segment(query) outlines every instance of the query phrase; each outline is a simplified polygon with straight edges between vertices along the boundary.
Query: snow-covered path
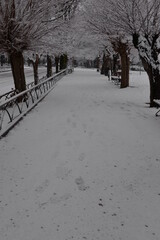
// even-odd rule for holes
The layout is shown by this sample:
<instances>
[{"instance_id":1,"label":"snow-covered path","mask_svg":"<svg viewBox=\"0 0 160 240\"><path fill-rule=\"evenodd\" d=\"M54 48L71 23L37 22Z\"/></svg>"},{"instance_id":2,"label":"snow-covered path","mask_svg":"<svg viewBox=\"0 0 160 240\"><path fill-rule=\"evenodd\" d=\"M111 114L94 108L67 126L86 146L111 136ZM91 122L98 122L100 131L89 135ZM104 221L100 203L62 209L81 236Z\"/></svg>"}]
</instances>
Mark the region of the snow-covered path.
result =
<instances>
[{"instance_id":1,"label":"snow-covered path","mask_svg":"<svg viewBox=\"0 0 160 240\"><path fill-rule=\"evenodd\" d=\"M119 89L112 83L107 81L105 76L101 76L94 70L82 70L78 69L71 75L65 76L51 93L9 133L7 137L1 140L0 145L0 240L84 240L160 240L160 234L160 119L154 116L155 109L149 109L145 103L148 96L148 81L145 76L131 75L131 87L127 89Z\"/></svg>"}]
</instances>

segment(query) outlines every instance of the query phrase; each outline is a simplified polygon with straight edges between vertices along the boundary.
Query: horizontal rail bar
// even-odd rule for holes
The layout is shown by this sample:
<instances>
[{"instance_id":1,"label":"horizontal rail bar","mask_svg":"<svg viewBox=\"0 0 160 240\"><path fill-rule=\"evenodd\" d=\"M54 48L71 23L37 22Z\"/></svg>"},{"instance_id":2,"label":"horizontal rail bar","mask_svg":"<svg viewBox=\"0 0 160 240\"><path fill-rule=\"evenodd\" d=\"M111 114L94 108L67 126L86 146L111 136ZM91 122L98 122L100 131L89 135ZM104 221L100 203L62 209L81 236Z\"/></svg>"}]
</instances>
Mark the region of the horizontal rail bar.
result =
<instances>
[{"instance_id":1,"label":"horizontal rail bar","mask_svg":"<svg viewBox=\"0 0 160 240\"><path fill-rule=\"evenodd\" d=\"M7 103L14 100L15 99L23 95L31 90L35 89L36 88L41 85L41 84L49 81L66 72L66 69L56 74L55 75L48 78L42 82L41 82L34 86L20 93L19 93L16 95L7 100L2 102L0 105L0 109L1 107L2 106Z\"/></svg>"}]
</instances>

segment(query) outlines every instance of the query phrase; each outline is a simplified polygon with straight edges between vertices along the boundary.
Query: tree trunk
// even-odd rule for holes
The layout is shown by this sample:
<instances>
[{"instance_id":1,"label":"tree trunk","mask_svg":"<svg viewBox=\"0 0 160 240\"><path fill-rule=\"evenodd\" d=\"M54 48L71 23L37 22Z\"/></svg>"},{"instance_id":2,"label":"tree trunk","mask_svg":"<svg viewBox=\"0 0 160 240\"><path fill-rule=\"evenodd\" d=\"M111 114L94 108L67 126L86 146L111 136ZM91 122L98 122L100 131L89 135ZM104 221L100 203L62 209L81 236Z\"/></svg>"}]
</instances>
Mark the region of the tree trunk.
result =
<instances>
[{"instance_id":1,"label":"tree trunk","mask_svg":"<svg viewBox=\"0 0 160 240\"><path fill-rule=\"evenodd\" d=\"M68 59L66 54L64 54L60 56L60 70L62 70L68 67L67 66Z\"/></svg>"},{"instance_id":2,"label":"tree trunk","mask_svg":"<svg viewBox=\"0 0 160 240\"><path fill-rule=\"evenodd\" d=\"M39 78L38 75L38 63L35 62L33 65L34 77L34 84L37 85L38 83Z\"/></svg>"},{"instance_id":3,"label":"tree trunk","mask_svg":"<svg viewBox=\"0 0 160 240\"><path fill-rule=\"evenodd\" d=\"M108 76L109 70L109 63L108 59L109 59L104 53L103 57L103 61L101 70L101 74L105 74L103 75Z\"/></svg>"},{"instance_id":4,"label":"tree trunk","mask_svg":"<svg viewBox=\"0 0 160 240\"><path fill-rule=\"evenodd\" d=\"M96 59L96 64L97 72L99 72L100 66L100 58L99 55Z\"/></svg>"},{"instance_id":5,"label":"tree trunk","mask_svg":"<svg viewBox=\"0 0 160 240\"><path fill-rule=\"evenodd\" d=\"M64 56L62 54L60 57L60 70L64 69L63 68L64 62Z\"/></svg>"},{"instance_id":6,"label":"tree trunk","mask_svg":"<svg viewBox=\"0 0 160 240\"><path fill-rule=\"evenodd\" d=\"M24 70L24 60L22 52L12 52L14 53L10 53L9 55L11 63L11 67L14 81L15 88L18 92L22 92L22 91L26 90L26 84Z\"/></svg>"},{"instance_id":7,"label":"tree trunk","mask_svg":"<svg viewBox=\"0 0 160 240\"><path fill-rule=\"evenodd\" d=\"M113 57L113 62L112 71L113 75L116 75L117 74L118 66L119 68L118 64L119 66L118 62L118 58L119 54L114 54Z\"/></svg>"},{"instance_id":8,"label":"tree trunk","mask_svg":"<svg viewBox=\"0 0 160 240\"><path fill-rule=\"evenodd\" d=\"M153 68L146 60L145 62L145 58L140 57L145 71L146 71L149 79L150 87L150 107L154 107L155 103L154 105L154 99L160 99L160 74L158 70L154 69Z\"/></svg>"},{"instance_id":9,"label":"tree trunk","mask_svg":"<svg viewBox=\"0 0 160 240\"><path fill-rule=\"evenodd\" d=\"M1 61L1 65L2 67L5 61L5 57L2 53L0 57Z\"/></svg>"},{"instance_id":10,"label":"tree trunk","mask_svg":"<svg viewBox=\"0 0 160 240\"><path fill-rule=\"evenodd\" d=\"M125 88L129 86L129 59L128 55L126 51L122 51L120 54L121 60L121 84L120 88Z\"/></svg>"},{"instance_id":11,"label":"tree trunk","mask_svg":"<svg viewBox=\"0 0 160 240\"><path fill-rule=\"evenodd\" d=\"M104 74L105 64L105 53L103 56L103 60L101 70L101 74Z\"/></svg>"},{"instance_id":12,"label":"tree trunk","mask_svg":"<svg viewBox=\"0 0 160 240\"><path fill-rule=\"evenodd\" d=\"M52 60L50 56L48 54L47 57L47 78L51 77L52 75Z\"/></svg>"},{"instance_id":13,"label":"tree trunk","mask_svg":"<svg viewBox=\"0 0 160 240\"><path fill-rule=\"evenodd\" d=\"M38 70L39 58L38 54L36 54L36 60L35 61L31 60L30 60L33 66L34 78L34 84L37 85L38 83L39 78L38 74Z\"/></svg>"},{"instance_id":14,"label":"tree trunk","mask_svg":"<svg viewBox=\"0 0 160 240\"><path fill-rule=\"evenodd\" d=\"M144 44L144 41L139 42L139 34L135 33L134 35L133 33L133 43L135 47L138 50L140 58L142 62L144 69L147 73L149 79L150 89L150 107L154 107L155 106L154 101L154 99L160 99L160 79L159 60L159 52L157 48L157 43L158 35L156 34L149 40L147 35L143 38L145 39L147 44Z\"/></svg>"},{"instance_id":15,"label":"tree trunk","mask_svg":"<svg viewBox=\"0 0 160 240\"><path fill-rule=\"evenodd\" d=\"M56 71L57 74L59 71L59 57L57 55L55 58Z\"/></svg>"},{"instance_id":16,"label":"tree trunk","mask_svg":"<svg viewBox=\"0 0 160 240\"><path fill-rule=\"evenodd\" d=\"M112 40L112 45L115 51L120 55L121 59L121 86L119 87L124 88L125 88L129 86L129 54L130 48L128 42L123 42L121 38L114 40L113 42Z\"/></svg>"}]
</instances>

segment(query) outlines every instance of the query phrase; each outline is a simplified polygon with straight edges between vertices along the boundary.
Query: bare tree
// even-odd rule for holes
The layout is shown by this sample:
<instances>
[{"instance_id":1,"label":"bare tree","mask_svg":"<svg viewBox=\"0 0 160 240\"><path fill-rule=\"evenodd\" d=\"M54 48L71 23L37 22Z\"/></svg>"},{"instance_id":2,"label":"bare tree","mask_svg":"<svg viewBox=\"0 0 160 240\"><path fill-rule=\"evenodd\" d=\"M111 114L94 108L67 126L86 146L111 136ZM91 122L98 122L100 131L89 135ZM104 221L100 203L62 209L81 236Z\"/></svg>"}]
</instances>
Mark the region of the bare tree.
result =
<instances>
[{"instance_id":1,"label":"bare tree","mask_svg":"<svg viewBox=\"0 0 160 240\"><path fill-rule=\"evenodd\" d=\"M107 0L109 4L109 9L112 16L111 22L119 29L124 32L128 35L132 36L132 40L134 45L137 49L144 68L148 75L150 84L150 107L154 106L154 99L160 99L160 62L159 58L160 48L160 1L158 0Z\"/></svg>"},{"instance_id":2,"label":"bare tree","mask_svg":"<svg viewBox=\"0 0 160 240\"><path fill-rule=\"evenodd\" d=\"M119 30L116 25L112 23L112 16L109 9L109 4L107 0L98 0L100 1L93 0L92 2L88 1L85 7L85 17L89 26L88 26L90 30L91 31L95 34L100 36L100 37L105 43L106 48L108 46L106 45L112 46L113 50L120 55L121 61L121 68L122 72L121 77L121 88L124 88L129 86L129 55L131 44L131 43L128 38L127 39L124 33L125 32L119 31Z\"/></svg>"},{"instance_id":3,"label":"bare tree","mask_svg":"<svg viewBox=\"0 0 160 240\"><path fill-rule=\"evenodd\" d=\"M0 50L7 52L10 58L11 64L15 87L18 91L22 91L26 89L24 70L23 52L30 50L34 51L36 48L40 47L40 48L44 47L44 43L46 35L51 31L53 31L60 26L64 22L67 12L72 10L73 6L77 0L26 0L0 0Z\"/></svg>"},{"instance_id":4,"label":"bare tree","mask_svg":"<svg viewBox=\"0 0 160 240\"><path fill-rule=\"evenodd\" d=\"M29 61L32 63L34 75L34 83L35 85L38 84L39 77L38 76L38 66L40 58L38 53L33 53L31 57L29 57Z\"/></svg>"},{"instance_id":5,"label":"bare tree","mask_svg":"<svg viewBox=\"0 0 160 240\"><path fill-rule=\"evenodd\" d=\"M63 22L63 24L59 24L59 27L54 30L55 31L50 32L49 36L47 36L49 44L48 43L47 50L48 48L47 55L47 77L51 76L52 72L52 57L48 54L49 52L53 55L55 56L56 72L57 74L59 70L60 70L67 67L67 63L68 59L67 56L66 56L71 48L70 33L70 29L72 28L72 24L75 18L76 12L78 11L78 7L81 0L67 0L63 2L65 3L59 5L60 9L58 10L57 19L61 21L59 22ZM56 20L55 18L51 18L47 20L49 24L50 23L54 22Z\"/></svg>"}]
</instances>

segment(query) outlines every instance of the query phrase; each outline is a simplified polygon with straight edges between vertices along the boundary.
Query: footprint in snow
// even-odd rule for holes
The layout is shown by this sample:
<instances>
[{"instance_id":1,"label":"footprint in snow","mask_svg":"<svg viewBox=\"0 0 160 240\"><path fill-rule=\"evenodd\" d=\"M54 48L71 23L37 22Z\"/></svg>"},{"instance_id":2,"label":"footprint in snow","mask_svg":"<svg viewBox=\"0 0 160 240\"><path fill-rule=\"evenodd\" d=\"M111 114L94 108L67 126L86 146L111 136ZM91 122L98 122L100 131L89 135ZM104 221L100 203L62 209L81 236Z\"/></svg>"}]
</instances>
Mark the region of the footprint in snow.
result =
<instances>
[{"instance_id":1,"label":"footprint in snow","mask_svg":"<svg viewBox=\"0 0 160 240\"><path fill-rule=\"evenodd\" d=\"M90 186L85 186L85 185L84 181L82 177L77 178L75 180L76 185L77 183L78 188L80 191L84 191L88 189L89 187Z\"/></svg>"},{"instance_id":2,"label":"footprint in snow","mask_svg":"<svg viewBox=\"0 0 160 240\"><path fill-rule=\"evenodd\" d=\"M85 153L81 153L78 159L79 161L83 161L85 158Z\"/></svg>"},{"instance_id":3,"label":"footprint in snow","mask_svg":"<svg viewBox=\"0 0 160 240\"><path fill-rule=\"evenodd\" d=\"M42 184L37 187L36 187L35 191L38 193L40 193L44 192L44 190L48 187L49 183L49 180L47 179L43 182L42 183Z\"/></svg>"}]
</instances>

